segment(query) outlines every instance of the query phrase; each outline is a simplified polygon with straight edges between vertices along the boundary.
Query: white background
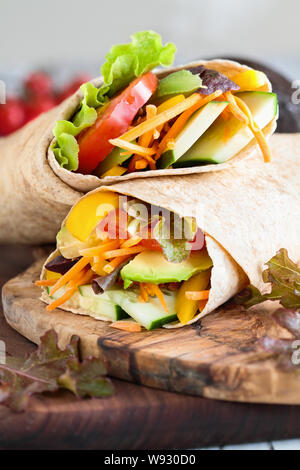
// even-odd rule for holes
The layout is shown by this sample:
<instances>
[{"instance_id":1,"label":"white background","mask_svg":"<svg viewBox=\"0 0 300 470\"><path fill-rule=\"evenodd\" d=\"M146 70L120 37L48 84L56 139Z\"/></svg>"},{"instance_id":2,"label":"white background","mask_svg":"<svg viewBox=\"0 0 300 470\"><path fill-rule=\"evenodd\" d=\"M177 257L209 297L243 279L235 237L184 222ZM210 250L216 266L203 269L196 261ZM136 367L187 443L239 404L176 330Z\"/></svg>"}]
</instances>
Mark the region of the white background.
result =
<instances>
[{"instance_id":1,"label":"white background","mask_svg":"<svg viewBox=\"0 0 300 470\"><path fill-rule=\"evenodd\" d=\"M66 68L92 66L96 73L105 54L113 43L127 42L131 33L145 29L153 29L162 34L164 41L174 41L178 47L177 63L201 57L239 55L244 57L259 58L286 72L294 79L300 78L300 0L252 0L248 3L244 0L45 0L0 0L0 70L15 70L29 63L39 67L50 67L54 64L64 64Z\"/></svg>"}]
</instances>

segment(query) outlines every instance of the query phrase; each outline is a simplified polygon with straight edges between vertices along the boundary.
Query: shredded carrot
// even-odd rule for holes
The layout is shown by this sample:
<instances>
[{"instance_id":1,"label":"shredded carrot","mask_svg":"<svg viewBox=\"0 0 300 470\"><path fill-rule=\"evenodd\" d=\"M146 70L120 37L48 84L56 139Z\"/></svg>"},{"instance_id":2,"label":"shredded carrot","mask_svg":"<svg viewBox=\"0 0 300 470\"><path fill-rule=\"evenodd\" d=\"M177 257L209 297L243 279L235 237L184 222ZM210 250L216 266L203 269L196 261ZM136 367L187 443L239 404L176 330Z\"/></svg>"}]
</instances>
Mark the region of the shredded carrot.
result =
<instances>
[{"instance_id":1,"label":"shredded carrot","mask_svg":"<svg viewBox=\"0 0 300 470\"><path fill-rule=\"evenodd\" d=\"M148 165L148 161L144 159L139 159L139 160L135 162L135 169L140 170L145 169Z\"/></svg>"},{"instance_id":2,"label":"shredded carrot","mask_svg":"<svg viewBox=\"0 0 300 470\"><path fill-rule=\"evenodd\" d=\"M185 297L190 300L207 300L209 297L210 290L205 290L201 291L186 291L185 293Z\"/></svg>"},{"instance_id":3,"label":"shredded carrot","mask_svg":"<svg viewBox=\"0 0 300 470\"><path fill-rule=\"evenodd\" d=\"M129 164L128 171L132 172L136 170L141 170L147 168L149 163L151 169L157 169L154 161L151 157L143 158L139 155L135 154L131 159ZM155 130L152 130L148 132L139 137L138 141L138 145L142 147L147 148L153 143ZM157 110L156 106L152 105L146 105L146 119L150 119L157 114Z\"/></svg>"},{"instance_id":4,"label":"shredded carrot","mask_svg":"<svg viewBox=\"0 0 300 470\"><path fill-rule=\"evenodd\" d=\"M42 286L49 287L55 285L55 284L57 281L57 279L46 280L45 278L45 280L41 280L35 281L35 285L38 286Z\"/></svg>"},{"instance_id":5,"label":"shredded carrot","mask_svg":"<svg viewBox=\"0 0 300 470\"><path fill-rule=\"evenodd\" d=\"M264 133L254 121L250 110L246 103L238 97L234 95L234 98L237 104L245 114L249 121L248 125L255 137L263 155L265 163L271 162L272 158L272 154L269 146L266 140Z\"/></svg>"},{"instance_id":6,"label":"shredded carrot","mask_svg":"<svg viewBox=\"0 0 300 470\"><path fill-rule=\"evenodd\" d=\"M136 154L144 157L145 156L150 156L155 154L155 150L151 148L143 147L139 145L131 143L126 141L122 138L118 138L114 139L110 139L109 142L113 145L117 147L119 147L126 150L130 150ZM135 129L139 127L138 125Z\"/></svg>"},{"instance_id":7,"label":"shredded carrot","mask_svg":"<svg viewBox=\"0 0 300 470\"><path fill-rule=\"evenodd\" d=\"M126 321L119 321L112 323L110 326L114 328L122 330L128 332L138 332L142 331L142 328L140 324L134 322Z\"/></svg>"},{"instance_id":8,"label":"shredded carrot","mask_svg":"<svg viewBox=\"0 0 300 470\"><path fill-rule=\"evenodd\" d=\"M138 142L140 146L145 147L149 147L153 139L153 134L155 130L150 130L152 131L147 132L140 137ZM147 105L146 108L146 119L148 120L152 118L157 115L157 110L156 106L152 105Z\"/></svg>"},{"instance_id":9,"label":"shredded carrot","mask_svg":"<svg viewBox=\"0 0 300 470\"><path fill-rule=\"evenodd\" d=\"M83 249L79 251L80 255L83 256L98 256L102 253L110 249L118 248L120 244L120 240L111 240L111 241L104 243L101 244L95 247Z\"/></svg>"},{"instance_id":10,"label":"shredded carrot","mask_svg":"<svg viewBox=\"0 0 300 470\"><path fill-rule=\"evenodd\" d=\"M135 247L126 248L122 248L115 250L107 251L103 253L103 257L106 259L109 259L121 256L126 256L136 254L146 250L147 248L143 246L133 246Z\"/></svg>"},{"instance_id":11,"label":"shredded carrot","mask_svg":"<svg viewBox=\"0 0 300 470\"><path fill-rule=\"evenodd\" d=\"M142 241L142 238L140 237L133 237L126 240L121 244L121 248L128 248L134 246L138 244Z\"/></svg>"},{"instance_id":12,"label":"shredded carrot","mask_svg":"<svg viewBox=\"0 0 300 470\"><path fill-rule=\"evenodd\" d=\"M148 294L145 284L141 283L140 284L140 293L139 300L142 302L148 302Z\"/></svg>"},{"instance_id":13,"label":"shredded carrot","mask_svg":"<svg viewBox=\"0 0 300 470\"><path fill-rule=\"evenodd\" d=\"M92 258L86 257L82 257L71 269L60 278L58 280L51 290L49 294L51 296L53 296L55 292L65 285L68 281L72 280L76 274L80 272L85 267L90 263L91 259Z\"/></svg>"},{"instance_id":14,"label":"shredded carrot","mask_svg":"<svg viewBox=\"0 0 300 470\"><path fill-rule=\"evenodd\" d=\"M202 312L206 306L208 301L206 300L200 300L198 304L198 308L200 312Z\"/></svg>"},{"instance_id":15,"label":"shredded carrot","mask_svg":"<svg viewBox=\"0 0 300 470\"><path fill-rule=\"evenodd\" d=\"M168 313L168 308L163 294L158 285L152 284L155 294L159 300L163 307L166 312Z\"/></svg>"},{"instance_id":16,"label":"shredded carrot","mask_svg":"<svg viewBox=\"0 0 300 470\"><path fill-rule=\"evenodd\" d=\"M60 306L69 300L76 291L78 286L86 284L90 282L94 275L93 271L90 269L86 270L84 268L81 272L77 273L77 275L70 281L69 281L67 289L65 293L59 298L50 303L46 308L48 311L52 311Z\"/></svg>"},{"instance_id":17,"label":"shredded carrot","mask_svg":"<svg viewBox=\"0 0 300 470\"><path fill-rule=\"evenodd\" d=\"M115 258L110 262L103 267L103 271L109 274L112 272L119 266L130 258L130 256L120 256Z\"/></svg>"},{"instance_id":18,"label":"shredded carrot","mask_svg":"<svg viewBox=\"0 0 300 470\"><path fill-rule=\"evenodd\" d=\"M226 100L229 101L229 108L231 112L235 117L246 125L248 126L249 124L249 120L247 116L243 113L237 104L234 97L231 92L226 92L225 95Z\"/></svg>"},{"instance_id":19,"label":"shredded carrot","mask_svg":"<svg viewBox=\"0 0 300 470\"><path fill-rule=\"evenodd\" d=\"M132 140L136 139L147 132L154 129L177 116L193 106L202 99L198 93L194 93L189 97L178 103L174 106L158 114L154 117L150 119L143 122L134 128L128 131L120 137L120 140L125 141L131 142ZM112 140L110 142L115 145ZM118 138L113 140L119 140ZM123 146L120 148L124 148Z\"/></svg>"},{"instance_id":20,"label":"shredded carrot","mask_svg":"<svg viewBox=\"0 0 300 470\"><path fill-rule=\"evenodd\" d=\"M55 300L50 304L46 307L47 312L48 311L52 311L66 302L70 299L76 290L76 287L71 287L66 290L66 292L61 297Z\"/></svg>"},{"instance_id":21,"label":"shredded carrot","mask_svg":"<svg viewBox=\"0 0 300 470\"><path fill-rule=\"evenodd\" d=\"M156 161L166 149L170 140L175 139L193 113L211 101L222 95L222 90L218 90L207 97L202 98L191 107L182 113L176 120L162 140L159 145L159 148L155 156Z\"/></svg>"}]
</instances>

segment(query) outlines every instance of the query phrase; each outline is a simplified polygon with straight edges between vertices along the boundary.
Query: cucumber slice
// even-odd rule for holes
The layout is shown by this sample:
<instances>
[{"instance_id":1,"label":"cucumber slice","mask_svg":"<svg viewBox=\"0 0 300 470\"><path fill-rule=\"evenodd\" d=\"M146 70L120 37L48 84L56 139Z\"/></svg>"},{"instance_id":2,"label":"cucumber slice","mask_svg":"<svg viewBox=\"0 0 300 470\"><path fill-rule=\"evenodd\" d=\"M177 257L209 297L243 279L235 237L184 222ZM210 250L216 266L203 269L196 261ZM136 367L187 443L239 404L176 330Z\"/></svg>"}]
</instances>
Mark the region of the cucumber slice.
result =
<instances>
[{"instance_id":1,"label":"cucumber slice","mask_svg":"<svg viewBox=\"0 0 300 470\"><path fill-rule=\"evenodd\" d=\"M148 302L142 303L139 300L139 292L134 290L113 290L109 291L106 291L112 300L114 302L121 306L135 321L143 326L148 330L152 330L160 327L165 324L177 320L176 309L176 299L177 293L164 291L164 295L168 308L169 313L166 313L158 299L150 297Z\"/></svg>"},{"instance_id":2,"label":"cucumber slice","mask_svg":"<svg viewBox=\"0 0 300 470\"><path fill-rule=\"evenodd\" d=\"M101 317L105 317L111 321L117 321L126 318L128 318L128 314L118 305L113 302L109 296L105 293L100 295L96 295L93 290L91 285L86 285L78 287L78 292L74 293L71 299L67 302L68 306L72 306L74 309L79 308L84 309L88 313L89 311L94 318ZM61 297L65 292L65 286L56 292L51 298L54 300ZM47 287L48 296L51 288Z\"/></svg>"},{"instance_id":3,"label":"cucumber slice","mask_svg":"<svg viewBox=\"0 0 300 470\"><path fill-rule=\"evenodd\" d=\"M253 140L253 135L249 128L233 116L226 121L220 117L211 126L185 154L173 164L175 168L184 167L196 166L209 163L222 163L233 157ZM239 97L247 104L251 111L254 120L261 129L265 128L278 114L278 102L276 94L264 92L242 92L235 95ZM230 134L229 138L226 136Z\"/></svg>"},{"instance_id":4,"label":"cucumber slice","mask_svg":"<svg viewBox=\"0 0 300 470\"><path fill-rule=\"evenodd\" d=\"M63 287L61 288L56 292L55 292L53 296L50 296L51 299L55 300L59 298L63 295L65 294L66 289L67 288ZM46 288L48 295L49 295L52 288L53 287L46 287Z\"/></svg>"},{"instance_id":5,"label":"cucumber slice","mask_svg":"<svg viewBox=\"0 0 300 470\"><path fill-rule=\"evenodd\" d=\"M105 292L102 294L95 294L92 288L92 285L84 285L78 287L80 295L80 306L86 310L94 313L94 314L108 317L110 320L115 321L123 319L128 317L127 313L123 310L120 306L113 302L109 295Z\"/></svg>"},{"instance_id":6,"label":"cucumber slice","mask_svg":"<svg viewBox=\"0 0 300 470\"><path fill-rule=\"evenodd\" d=\"M192 115L176 138L175 141L175 148L162 154L161 158L158 161L159 167L164 169L170 166L189 150L193 145L213 123L227 106L229 102L222 102L212 101Z\"/></svg>"}]
</instances>

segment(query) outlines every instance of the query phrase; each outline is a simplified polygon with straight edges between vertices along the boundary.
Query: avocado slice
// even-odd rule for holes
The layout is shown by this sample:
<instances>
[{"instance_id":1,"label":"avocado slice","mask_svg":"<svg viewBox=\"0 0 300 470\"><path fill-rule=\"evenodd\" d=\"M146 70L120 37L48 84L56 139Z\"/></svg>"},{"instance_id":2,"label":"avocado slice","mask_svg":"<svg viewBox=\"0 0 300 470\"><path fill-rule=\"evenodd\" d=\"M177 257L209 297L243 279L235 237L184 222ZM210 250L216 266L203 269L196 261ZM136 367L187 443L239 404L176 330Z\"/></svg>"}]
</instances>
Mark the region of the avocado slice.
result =
<instances>
[{"instance_id":1,"label":"avocado slice","mask_svg":"<svg viewBox=\"0 0 300 470\"><path fill-rule=\"evenodd\" d=\"M126 154L123 149L116 147L112 150L112 151L98 166L95 171L95 175L100 177L105 173L115 166L120 165L121 165L132 156L132 152L131 154Z\"/></svg>"},{"instance_id":2,"label":"avocado slice","mask_svg":"<svg viewBox=\"0 0 300 470\"><path fill-rule=\"evenodd\" d=\"M58 233L56 238L57 242L57 247L61 254L64 258L71 259L79 256L79 250L83 249L87 247L86 243L81 241L72 235L64 225Z\"/></svg>"},{"instance_id":3,"label":"avocado slice","mask_svg":"<svg viewBox=\"0 0 300 470\"><path fill-rule=\"evenodd\" d=\"M139 291L132 289L127 290L116 290L106 291L113 302L117 304L130 316L138 323L145 327L147 330L151 330L155 328L158 328L167 323L177 320L176 309L176 301L177 293L165 290L163 293L168 309L168 313L164 310L159 300L155 297L149 297L149 302L141 303L139 300Z\"/></svg>"},{"instance_id":4,"label":"avocado slice","mask_svg":"<svg viewBox=\"0 0 300 470\"><path fill-rule=\"evenodd\" d=\"M180 282L188 279L195 274L208 269L212 267L212 262L205 249L200 251L201 252L193 253L185 260L180 263L174 263L167 261L161 252L145 251L137 255L133 260L123 267L120 273L125 285L130 285L132 281L141 282L148 282L156 284L162 284L170 282Z\"/></svg>"},{"instance_id":5,"label":"avocado slice","mask_svg":"<svg viewBox=\"0 0 300 470\"><path fill-rule=\"evenodd\" d=\"M247 145L252 141L253 135L249 128L233 116L226 121L220 116L211 126L189 150L173 165L175 168L195 166L208 163L222 163L233 157ZM278 114L278 102L276 94L264 92L242 92L235 95L239 97L245 102L251 111L254 120L261 129L268 125ZM225 138L229 129L231 137Z\"/></svg>"},{"instance_id":6,"label":"avocado slice","mask_svg":"<svg viewBox=\"0 0 300 470\"><path fill-rule=\"evenodd\" d=\"M220 115L229 103L225 101L220 102L216 101L212 101L197 111L192 115L176 138L175 141L175 145L174 149L164 152L158 162L159 167L163 169L167 168L177 161L181 156L185 154L188 150L204 133Z\"/></svg>"},{"instance_id":7,"label":"avocado slice","mask_svg":"<svg viewBox=\"0 0 300 470\"><path fill-rule=\"evenodd\" d=\"M184 93L191 93L202 87L202 81L199 74L194 74L190 71L186 70L180 70L170 74L163 78L159 80L159 85L154 97L162 97L168 95L172 95Z\"/></svg>"}]
</instances>

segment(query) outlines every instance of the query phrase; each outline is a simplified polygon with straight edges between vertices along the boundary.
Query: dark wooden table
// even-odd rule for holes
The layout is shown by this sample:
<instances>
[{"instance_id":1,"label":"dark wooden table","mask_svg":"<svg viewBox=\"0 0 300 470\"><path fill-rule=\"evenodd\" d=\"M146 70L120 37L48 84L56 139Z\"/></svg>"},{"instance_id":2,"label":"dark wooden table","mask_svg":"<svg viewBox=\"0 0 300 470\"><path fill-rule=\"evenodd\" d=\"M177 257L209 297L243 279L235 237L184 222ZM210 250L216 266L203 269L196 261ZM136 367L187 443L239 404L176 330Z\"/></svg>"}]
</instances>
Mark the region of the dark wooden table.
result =
<instances>
[{"instance_id":1,"label":"dark wooden table","mask_svg":"<svg viewBox=\"0 0 300 470\"><path fill-rule=\"evenodd\" d=\"M52 396L41 396L33 398L27 411L21 414L15 414L0 405L0 449L170 449L175 448L179 449L283 439L300 437L300 407L292 406L278 406L228 403L160 391L116 380L113 380L115 387L115 393L113 397L101 400L77 400L67 392L62 392ZM33 252L31 248L13 247L0 247L0 285L23 270L33 261ZM10 328L6 323L0 309L0 339L5 340L8 354L23 355L33 350L35 346Z\"/></svg>"}]
</instances>

